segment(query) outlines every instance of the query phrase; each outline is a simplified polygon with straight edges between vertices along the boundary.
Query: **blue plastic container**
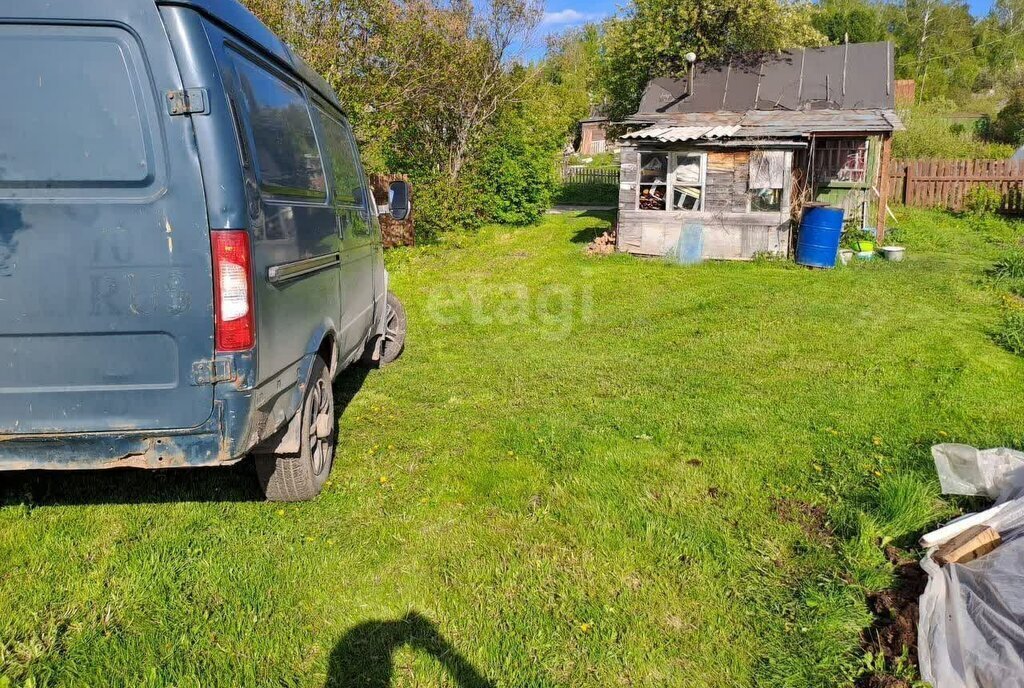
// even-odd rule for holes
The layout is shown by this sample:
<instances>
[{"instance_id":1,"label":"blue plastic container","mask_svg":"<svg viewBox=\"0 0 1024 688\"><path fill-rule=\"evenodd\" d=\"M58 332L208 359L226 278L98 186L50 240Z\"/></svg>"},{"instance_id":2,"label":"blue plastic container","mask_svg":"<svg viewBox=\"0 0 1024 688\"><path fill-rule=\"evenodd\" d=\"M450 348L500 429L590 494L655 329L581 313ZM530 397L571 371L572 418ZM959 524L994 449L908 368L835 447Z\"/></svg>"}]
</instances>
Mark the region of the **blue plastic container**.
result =
<instances>
[{"instance_id":1,"label":"blue plastic container","mask_svg":"<svg viewBox=\"0 0 1024 688\"><path fill-rule=\"evenodd\" d=\"M834 268L836 261L843 227L844 211L840 208L821 206L811 206L804 209L796 250L796 263L803 265L820 268Z\"/></svg>"}]
</instances>

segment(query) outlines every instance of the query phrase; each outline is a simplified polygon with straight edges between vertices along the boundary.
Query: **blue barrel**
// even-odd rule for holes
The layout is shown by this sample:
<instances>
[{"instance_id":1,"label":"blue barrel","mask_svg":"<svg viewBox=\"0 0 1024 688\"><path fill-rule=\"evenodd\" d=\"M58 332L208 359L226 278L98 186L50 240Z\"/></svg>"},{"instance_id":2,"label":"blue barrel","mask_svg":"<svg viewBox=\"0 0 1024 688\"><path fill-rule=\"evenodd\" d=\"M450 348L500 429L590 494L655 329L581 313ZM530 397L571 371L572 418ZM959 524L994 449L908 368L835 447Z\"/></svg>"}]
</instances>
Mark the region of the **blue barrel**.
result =
<instances>
[{"instance_id":1,"label":"blue barrel","mask_svg":"<svg viewBox=\"0 0 1024 688\"><path fill-rule=\"evenodd\" d=\"M804 209L796 250L796 262L802 265L821 268L833 268L836 261L843 227L844 211L840 208L821 206L810 206Z\"/></svg>"}]
</instances>

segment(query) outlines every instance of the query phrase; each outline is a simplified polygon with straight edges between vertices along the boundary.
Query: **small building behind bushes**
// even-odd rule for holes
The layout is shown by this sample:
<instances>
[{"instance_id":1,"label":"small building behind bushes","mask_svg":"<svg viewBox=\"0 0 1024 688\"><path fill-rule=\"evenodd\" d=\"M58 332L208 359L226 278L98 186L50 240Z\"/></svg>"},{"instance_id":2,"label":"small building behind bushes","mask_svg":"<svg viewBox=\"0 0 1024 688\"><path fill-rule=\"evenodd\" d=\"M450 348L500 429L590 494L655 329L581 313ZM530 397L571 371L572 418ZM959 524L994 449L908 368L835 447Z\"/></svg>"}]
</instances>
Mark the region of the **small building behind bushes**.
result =
<instances>
[{"instance_id":1,"label":"small building behind bushes","mask_svg":"<svg viewBox=\"0 0 1024 688\"><path fill-rule=\"evenodd\" d=\"M583 156L591 156L618 150L618 142L613 138L608 141L608 130L611 123L610 119L597 110L593 110L588 118L580 121L580 140L577 152Z\"/></svg>"},{"instance_id":2,"label":"small building behind bushes","mask_svg":"<svg viewBox=\"0 0 1024 688\"><path fill-rule=\"evenodd\" d=\"M886 188L891 136L902 125L895 111L892 45L883 42L791 51L733 59L721 64L696 64L690 79L657 78L648 84L638 112L627 122L634 130L622 136L617 249L639 255L672 255L685 240L692 251L695 236L703 258L746 259L762 254L788 256L797 220L804 204L814 202L843 207L850 227L884 233Z\"/></svg>"}]
</instances>

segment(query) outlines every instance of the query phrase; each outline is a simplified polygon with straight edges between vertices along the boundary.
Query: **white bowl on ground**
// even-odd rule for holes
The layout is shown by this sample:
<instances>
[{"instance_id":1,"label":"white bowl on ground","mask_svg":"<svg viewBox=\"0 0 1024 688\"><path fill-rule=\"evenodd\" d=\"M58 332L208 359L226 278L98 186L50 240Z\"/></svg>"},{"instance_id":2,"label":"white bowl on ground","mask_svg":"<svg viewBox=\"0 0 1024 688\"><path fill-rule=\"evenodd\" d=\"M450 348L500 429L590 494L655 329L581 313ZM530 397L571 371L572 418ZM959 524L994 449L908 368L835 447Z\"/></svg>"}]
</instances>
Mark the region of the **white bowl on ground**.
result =
<instances>
[{"instance_id":1,"label":"white bowl on ground","mask_svg":"<svg viewBox=\"0 0 1024 688\"><path fill-rule=\"evenodd\" d=\"M905 248L898 246L883 246L880 251L886 260L897 262L903 260L905 256Z\"/></svg>"}]
</instances>

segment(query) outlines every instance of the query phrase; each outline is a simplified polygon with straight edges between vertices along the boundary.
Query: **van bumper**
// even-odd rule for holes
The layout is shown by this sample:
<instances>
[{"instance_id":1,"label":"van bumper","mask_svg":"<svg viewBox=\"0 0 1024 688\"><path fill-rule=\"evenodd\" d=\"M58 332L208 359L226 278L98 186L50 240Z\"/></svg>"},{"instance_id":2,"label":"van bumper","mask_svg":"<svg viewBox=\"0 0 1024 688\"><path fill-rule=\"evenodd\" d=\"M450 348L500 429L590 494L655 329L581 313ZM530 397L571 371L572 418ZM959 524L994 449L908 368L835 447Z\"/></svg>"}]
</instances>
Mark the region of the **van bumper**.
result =
<instances>
[{"instance_id":1,"label":"van bumper","mask_svg":"<svg viewBox=\"0 0 1024 688\"><path fill-rule=\"evenodd\" d=\"M232 439L232 435L245 436L224 423L224 405L218 401L209 420L202 426L185 430L129 431L65 434L0 435L0 471L41 470L78 470L128 467L155 469L226 465L239 462L247 451Z\"/></svg>"}]
</instances>

